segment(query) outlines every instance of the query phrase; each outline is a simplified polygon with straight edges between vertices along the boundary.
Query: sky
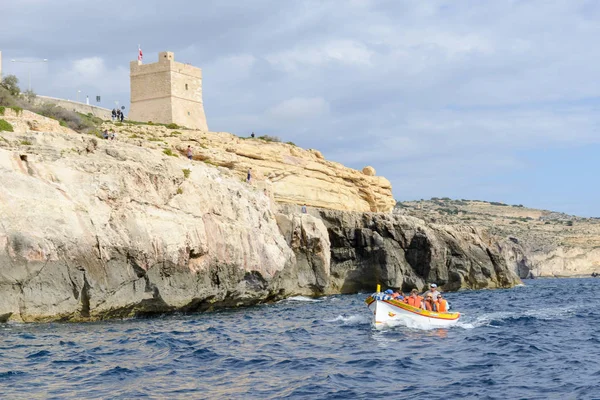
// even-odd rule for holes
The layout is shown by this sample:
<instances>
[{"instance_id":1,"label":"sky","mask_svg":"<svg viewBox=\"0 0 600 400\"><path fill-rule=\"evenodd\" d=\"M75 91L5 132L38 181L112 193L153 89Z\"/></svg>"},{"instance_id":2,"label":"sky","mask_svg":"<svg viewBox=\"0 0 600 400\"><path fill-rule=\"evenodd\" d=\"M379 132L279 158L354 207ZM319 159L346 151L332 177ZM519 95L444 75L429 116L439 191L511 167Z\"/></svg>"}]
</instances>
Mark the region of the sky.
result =
<instances>
[{"instance_id":1,"label":"sky","mask_svg":"<svg viewBox=\"0 0 600 400\"><path fill-rule=\"evenodd\" d=\"M142 47L145 63L156 62L158 51L174 51L176 61L190 63L203 69L203 98L209 129L247 136L252 132L277 136L303 147L319 149L327 158L357 169L370 165L391 181L396 200L409 200L442 197L499 201L587 216L600 216L600 189L597 173L600 169L600 45L600 1L471 0L263 0L171 1L0 0L0 50L3 56L3 75L16 74L26 89L29 73L33 90L39 94L71 99L102 96L101 106L112 108L115 101L129 109L129 62L137 58L138 44ZM47 58L47 63L10 63L10 59L37 60Z\"/></svg>"}]
</instances>

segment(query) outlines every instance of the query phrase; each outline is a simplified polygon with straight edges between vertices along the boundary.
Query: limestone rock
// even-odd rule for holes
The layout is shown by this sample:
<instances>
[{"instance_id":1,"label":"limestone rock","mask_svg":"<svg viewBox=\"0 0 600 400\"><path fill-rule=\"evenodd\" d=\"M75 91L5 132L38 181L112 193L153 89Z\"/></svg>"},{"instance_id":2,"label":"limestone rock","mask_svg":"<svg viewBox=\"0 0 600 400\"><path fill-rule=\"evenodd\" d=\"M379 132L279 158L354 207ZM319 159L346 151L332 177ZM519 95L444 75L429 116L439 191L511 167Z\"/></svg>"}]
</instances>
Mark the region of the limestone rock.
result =
<instances>
[{"instance_id":1,"label":"limestone rock","mask_svg":"<svg viewBox=\"0 0 600 400\"><path fill-rule=\"evenodd\" d=\"M487 232L470 227L454 227L446 225L427 224L419 219L405 216L379 213L354 213L329 210L314 210L327 229L330 241L331 259L329 284L325 293L350 293L373 290L378 283L386 287L400 288L407 291L413 288L425 289L429 282L435 282L445 290L457 290L463 288L495 288L510 287L520 283L520 279L502 256L495 242L489 243ZM291 207L282 206L282 212L290 212Z\"/></svg>"},{"instance_id":2,"label":"limestone rock","mask_svg":"<svg viewBox=\"0 0 600 400\"><path fill-rule=\"evenodd\" d=\"M156 150L133 142L97 140L89 136L66 132L35 132L23 124L24 131L2 132L0 154L0 321L90 320L181 311L190 312L265 302L296 294L314 295L372 290L377 282L392 287L420 287L433 280L448 290L461 288L506 287L518 281L507 268L504 260L476 229L430 225L419 219L383 213L336 211L309 207L310 214L300 214L297 206L275 204L268 193L239 179L236 168L219 167L164 154L160 145ZM296 171L317 170L320 177L329 176L334 183L342 176L358 180L370 178L331 162L317 162L317 155L307 152L297 159ZM276 158L287 145L261 147L266 163L235 159L239 162L257 169L257 178L276 169ZM228 152L201 148L216 164ZM375 204L383 199L367 180L372 189L365 194Z\"/></svg>"},{"instance_id":3,"label":"limestone rock","mask_svg":"<svg viewBox=\"0 0 600 400\"><path fill-rule=\"evenodd\" d=\"M362 169L363 174L369 176L375 176L376 174L376 170L371 166L367 166Z\"/></svg>"},{"instance_id":4,"label":"limestone rock","mask_svg":"<svg viewBox=\"0 0 600 400\"><path fill-rule=\"evenodd\" d=\"M290 289L289 282L294 285L291 289L295 291L307 291L310 295L324 293L329 284L330 270L330 244L327 230L321 219L305 214L277 214L276 219L281 232L295 254L295 277L282 277L282 285Z\"/></svg>"},{"instance_id":5,"label":"limestone rock","mask_svg":"<svg viewBox=\"0 0 600 400\"><path fill-rule=\"evenodd\" d=\"M389 212L395 205L390 182L386 178L372 175L346 167L341 164L326 160L318 150L306 150L287 143L268 142L259 138L245 139L226 133L183 130L170 130L162 126L126 125L122 126L106 123L102 128L119 132L119 140L146 147L154 147L157 143L162 147L168 147L180 154L184 155L188 145L192 146L195 160L202 161L212 165L226 167L241 180L245 180L248 169L253 168L253 185L260 189L268 188L276 202L292 204L306 203L307 206L349 211ZM150 140L139 141L139 136Z\"/></svg>"}]
</instances>

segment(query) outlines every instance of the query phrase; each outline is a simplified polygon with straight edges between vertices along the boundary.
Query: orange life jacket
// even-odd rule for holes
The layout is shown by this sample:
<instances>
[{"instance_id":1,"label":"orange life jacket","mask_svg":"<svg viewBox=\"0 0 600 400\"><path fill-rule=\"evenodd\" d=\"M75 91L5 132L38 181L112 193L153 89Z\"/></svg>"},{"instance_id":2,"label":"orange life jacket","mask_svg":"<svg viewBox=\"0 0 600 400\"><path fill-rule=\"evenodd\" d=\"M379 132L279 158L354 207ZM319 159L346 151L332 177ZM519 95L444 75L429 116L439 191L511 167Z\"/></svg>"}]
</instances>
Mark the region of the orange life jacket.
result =
<instances>
[{"instance_id":1,"label":"orange life jacket","mask_svg":"<svg viewBox=\"0 0 600 400\"><path fill-rule=\"evenodd\" d=\"M439 312L447 312L448 308L447 307L447 302L445 299L441 299L436 302L437 310Z\"/></svg>"},{"instance_id":2,"label":"orange life jacket","mask_svg":"<svg viewBox=\"0 0 600 400\"><path fill-rule=\"evenodd\" d=\"M412 295L408 297L408 299L407 303L412 306L417 308L421 308L421 305L423 298L420 296L413 297Z\"/></svg>"},{"instance_id":3,"label":"orange life jacket","mask_svg":"<svg viewBox=\"0 0 600 400\"><path fill-rule=\"evenodd\" d=\"M434 305L433 301L429 302L431 301L426 301L424 302L425 308L428 311L434 311L433 309L433 305Z\"/></svg>"}]
</instances>

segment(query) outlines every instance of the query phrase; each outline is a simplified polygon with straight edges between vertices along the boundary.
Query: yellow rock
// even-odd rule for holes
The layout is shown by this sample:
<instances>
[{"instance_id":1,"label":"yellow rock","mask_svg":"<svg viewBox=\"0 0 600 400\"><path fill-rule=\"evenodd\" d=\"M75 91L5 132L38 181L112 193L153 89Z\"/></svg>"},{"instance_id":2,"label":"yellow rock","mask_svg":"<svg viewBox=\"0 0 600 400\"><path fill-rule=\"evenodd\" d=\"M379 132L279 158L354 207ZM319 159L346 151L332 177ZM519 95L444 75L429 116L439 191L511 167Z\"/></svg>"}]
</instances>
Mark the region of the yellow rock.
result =
<instances>
[{"instance_id":1,"label":"yellow rock","mask_svg":"<svg viewBox=\"0 0 600 400\"><path fill-rule=\"evenodd\" d=\"M150 141L135 139L135 143L145 147L154 147L158 143L174 149L181 154L185 154L188 144L192 147L195 160L230 169L241 180L245 180L249 169L252 168L252 179L250 184L261 190L266 189L275 201L280 203L305 204L310 207L318 207L338 210L357 211L387 212L392 210L395 204L390 183L386 178L375 176L375 169L369 166L360 171L346 167L339 163L326 160L320 152L312 149L306 150L291 144L239 137L225 132L210 132L186 130L170 130L160 126L124 126L120 127L107 123L101 129L121 131L119 138L124 141L130 141L129 136L135 135L154 139Z\"/></svg>"}]
</instances>

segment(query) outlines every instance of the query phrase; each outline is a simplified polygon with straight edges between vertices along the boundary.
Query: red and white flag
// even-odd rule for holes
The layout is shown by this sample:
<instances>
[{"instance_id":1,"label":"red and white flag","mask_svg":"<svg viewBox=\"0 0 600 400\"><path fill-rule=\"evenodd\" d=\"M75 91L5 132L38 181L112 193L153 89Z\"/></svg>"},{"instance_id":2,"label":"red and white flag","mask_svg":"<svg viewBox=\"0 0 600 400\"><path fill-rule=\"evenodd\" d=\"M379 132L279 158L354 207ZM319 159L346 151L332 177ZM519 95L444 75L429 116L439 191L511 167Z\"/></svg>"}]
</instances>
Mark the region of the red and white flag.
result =
<instances>
[{"instance_id":1,"label":"red and white flag","mask_svg":"<svg viewBox=\"0 0 600 400\"><path fill-rule=\"evenodd\" d=\"M140 61L140 63L143 59L143 55L142 50L140 44L138 47L138 61Z\"/></svg>"}]
</instances>

